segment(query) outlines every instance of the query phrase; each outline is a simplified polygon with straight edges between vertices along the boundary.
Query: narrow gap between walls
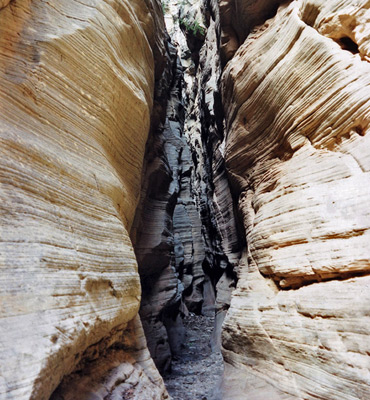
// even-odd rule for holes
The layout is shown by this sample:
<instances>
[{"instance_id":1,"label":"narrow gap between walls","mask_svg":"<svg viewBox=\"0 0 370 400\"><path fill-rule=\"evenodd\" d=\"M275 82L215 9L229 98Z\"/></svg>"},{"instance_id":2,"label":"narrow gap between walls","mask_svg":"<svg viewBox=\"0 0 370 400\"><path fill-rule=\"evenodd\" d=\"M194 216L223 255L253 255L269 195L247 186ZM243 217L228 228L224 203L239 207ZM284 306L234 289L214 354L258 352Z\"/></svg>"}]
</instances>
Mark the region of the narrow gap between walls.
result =
<instances>
[{"instance_id":1,"label":"narrow gap between walls","mask_svg":"<svg viewBox=\"0 0 370 400\"><path fill-rule=\"evenodd\" d=\"M142 286L142 299L140 315L152 358L164 378L169 393L174 400L201 399L217 399L223 371L223 362L221 352L221 326L230 303L231 292L236 287L236 277L234 269L238 263L242 246L238 237L233 207L233 202L228 183L223 158L223 116L218 86L221 70L217 41L216 22L206 4L198 0L162 1L164 15L168 33L168 71L157 84L157 92L161 94L166 113L162 123L149 139L145 158L146 168L141 201L134 225L134 247L138 262Z\"/></svg>"}]
</instances>

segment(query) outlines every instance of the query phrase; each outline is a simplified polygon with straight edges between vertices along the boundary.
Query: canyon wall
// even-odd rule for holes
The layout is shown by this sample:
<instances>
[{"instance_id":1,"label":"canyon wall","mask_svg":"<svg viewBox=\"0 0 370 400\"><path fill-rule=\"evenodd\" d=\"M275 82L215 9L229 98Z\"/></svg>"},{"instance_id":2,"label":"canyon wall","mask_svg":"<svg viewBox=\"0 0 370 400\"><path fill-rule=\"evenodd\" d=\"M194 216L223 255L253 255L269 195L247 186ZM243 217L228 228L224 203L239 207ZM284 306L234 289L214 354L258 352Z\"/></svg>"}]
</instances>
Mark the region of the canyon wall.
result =
<instances>
[{"instance_id":1,"label":"canyon wall","mask_svg":"<svg viewBox=\"0 0 370 400\"><path fill-rule=\"evenodd\" d=\"M179 1L129 0L58 1L0 0L0 135L1 141L0 184L0 399L51 399L55 400L132 398L137 400L169 398L152 358L160 371L169 371L172 357L179 353L183 336L182 317L190 312L216 315L213 346L219 346L222 321L222 345L225 364L223 392L224 400L291 399L357 400L370 398L369 243L370 154L368 134L370 113L370 15L368 1L268 0L183 0ZM163 12L172 40L165 33Z\"/></svg>"},{"instance_id":2,"label":"canyon wall","mask_svg":"<svg viewBox=\"0 0 370 400\"><path fill-rule=\"evenodd\" d=\"M164 26L160 3L153 0L94 0L87 3L72 0L44 1L17 0L0 2L0 135L1 139L0 186L1 211L0 216L1 258L0 305L0 399L48 399L63 377L68 376L53 395L55 399L115 398L125 396L132 398L168 398L162 381L150 358L138 315L141 293L136 261L129 235L141 189L141 173L151 114L156 121L161 107L153 103L153 91L165 65Z\"/></svg>"},{"instance_id":3,"label":"canyon wall","mask_svg":"<svg viewBox=\"0 0 370 400\"><path fill-rule=\"evenodd\" d=\"M225 156L233 191L243 220L247 245L238 269L238 282L223 329L223 352L226 364L224 384L224 399L299 399L356 400L370 398L370 322L369 318L370 282L370 214L368 203L370 196L370 144L369 140L370 98L369 30L370 26L369 2L297 0L282 4L274 17L253 28L249 19L245 24L251 31L224 70L222 88L227 134ZM271 1L271 10L258 9L263 2L253 2L255 15L268 17L277 9ZM243 11L235 15L235 2L229 2L231 21L243 19ZM244 40L237 24L233 24L238 38ZM235 52L230 43L229 59Z\"/></svg>"}]
</instances>

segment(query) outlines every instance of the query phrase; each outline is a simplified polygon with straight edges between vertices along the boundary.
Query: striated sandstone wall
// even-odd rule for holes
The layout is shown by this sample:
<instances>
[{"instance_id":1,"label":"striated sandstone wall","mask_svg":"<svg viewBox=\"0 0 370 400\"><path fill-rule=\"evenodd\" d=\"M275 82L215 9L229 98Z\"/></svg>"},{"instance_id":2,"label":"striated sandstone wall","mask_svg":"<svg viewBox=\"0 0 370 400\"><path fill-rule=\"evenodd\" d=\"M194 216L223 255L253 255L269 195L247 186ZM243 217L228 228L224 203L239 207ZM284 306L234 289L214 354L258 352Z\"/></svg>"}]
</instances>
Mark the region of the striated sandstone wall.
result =
<instances>
[{"instance_id":1,"label":"striated sandstone wall","mask_svg":"<svg viewBox=\"0 0 370 400\"><path fill-rule=\"evenodd\" d=\"M222 84L227 130L226 158L227 165L244 223L247 247L239 268L239 280L224 327L223 344L226 363L225 380L225 399L299 399L356 400L370 398L370 322L369 318L370 224L370 145L369 139L370 105L370 75L369 52L370 13L368 1L333 1L297 0L281 6L275 17L252 31L225 69Z\"/></svg>"},{"instance_id":2,"label":"striated sandstone wall","mask_svg":"<svg viewBox=\"0 0 370 400\"><path fill-rule=\"evenodd\" d=\"M128 392L136 398L163 398L167 396L160 377L150 358L137 316L140 300L140 286L136 262L129 235L140 191L141 170L152 110L155 77L161 75L164 29L160 4L153 0L95 0L88 2L60 0L43 1L19 0L0 4L0 37L0 136L1 140L0 193L1 208L0 217L0 399L48 399L63 377L77 370L78 374L64 382L55 395L59 399L110 398ZM158 61L155 72L154 57Z\"/></svg>"}]
</instances>

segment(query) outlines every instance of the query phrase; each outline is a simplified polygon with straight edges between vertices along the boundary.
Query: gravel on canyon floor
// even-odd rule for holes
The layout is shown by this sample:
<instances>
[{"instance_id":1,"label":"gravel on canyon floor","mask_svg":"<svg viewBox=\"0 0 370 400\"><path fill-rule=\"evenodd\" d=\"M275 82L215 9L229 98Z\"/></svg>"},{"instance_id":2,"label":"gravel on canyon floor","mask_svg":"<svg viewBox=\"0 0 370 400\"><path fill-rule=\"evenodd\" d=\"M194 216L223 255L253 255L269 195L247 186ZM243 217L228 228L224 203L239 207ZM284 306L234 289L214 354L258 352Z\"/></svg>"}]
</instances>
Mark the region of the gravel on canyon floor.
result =
<instances>
[{"instance_id":1,"label":"gravel on canyon floor","mask_svg":"<svg viewBox=\"0 0 370 400\"><path fill-rule=\"evenodd\" d=\"M172 372L163 377L168 391L173 400L220 400L219 390L223 371L223 359L220 351L213 351L210 344L211 336L213 329L214 318L190 314L184 321L186 332L185 340L181 354L172 363Z\"/></svg>"}]
</instances>

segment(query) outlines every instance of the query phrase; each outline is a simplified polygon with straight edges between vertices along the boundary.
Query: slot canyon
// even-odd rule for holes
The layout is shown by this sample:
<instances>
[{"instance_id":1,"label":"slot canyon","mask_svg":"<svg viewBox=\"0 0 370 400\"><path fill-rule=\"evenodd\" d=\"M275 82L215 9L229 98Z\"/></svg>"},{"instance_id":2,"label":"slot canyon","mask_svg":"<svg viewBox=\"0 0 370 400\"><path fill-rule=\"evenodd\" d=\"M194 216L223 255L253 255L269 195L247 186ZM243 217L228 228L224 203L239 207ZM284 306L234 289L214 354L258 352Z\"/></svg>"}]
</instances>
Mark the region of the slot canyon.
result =
<instances>
[{"instance_id":1,"label":"slot canyon","mask_svg":"<svg viewBox=\"0 0 370 400\"><path fill-rule=\"evenodd\" d=\"M370 0L0 0L0 400L370 400L370 152Z\"/></svg>"}]
</instances>

